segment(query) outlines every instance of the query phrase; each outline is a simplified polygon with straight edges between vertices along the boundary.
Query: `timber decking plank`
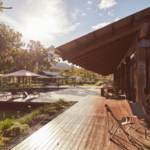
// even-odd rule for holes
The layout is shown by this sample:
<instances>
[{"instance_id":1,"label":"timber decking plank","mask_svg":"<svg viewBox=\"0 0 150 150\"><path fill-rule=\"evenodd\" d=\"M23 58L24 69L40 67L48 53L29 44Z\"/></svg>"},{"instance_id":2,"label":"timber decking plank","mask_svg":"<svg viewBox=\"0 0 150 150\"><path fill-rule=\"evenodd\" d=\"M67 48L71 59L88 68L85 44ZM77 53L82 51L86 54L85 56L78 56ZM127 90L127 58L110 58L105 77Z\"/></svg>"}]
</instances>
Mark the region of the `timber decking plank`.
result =
<instances>
[{"instance_id":1,"label":"timber decking plank","mask_svg":"<svg viewBox=\"0 0 150 150\"><path fill-rule=\"evenodd\" d=\"M124 149L131 150L136 150L139 148L144 148L139 145L136 146L132 145L122 131L119 129L115 136L114 142L110 141L107 127L105 104L108 104L116 117L118 119L125 117L130 117L131 113L129 110L128 102L124 100L119 100L107 99L99 95L99 90L94 90L92 89L88 96L86 96L78 101L75 105L70 108L50 122L38 131L25 140L13 149L14 150L44 150L107 150L126 150ZM131 133L134 138L142 134L137 132L131 127ZM111 127L113 121L111 117L109 121ZM117 127L115 126L114 130ZM137 123L134 124L136 124L137 127ZM127 127L124 128L127 129Z\"/></svg>"},{"instance_id":2,"label":"timber decking plank","mask_svg":"<svg viewBox=\"0 0 150 150\"><path fill-rule=\"evenodd\" d=\"M103 97L101 97L101 104L99 110L99 114L101 114L100 117L101 124L99 130L99 132L97 140L95 144L96 144L95 149L95 150L99 150L103 148L104 139L105 129L106 125L105 127L105 118L106 120L105 115L106 114L105 111L104 105L106 101L107 100ZM94 150L94 147L93 148Z\"/></svg>"},{"instance_id":3,"label":"timber decking plank","mask_svg":"<svg viewBox=\"0 0 150 150\"><path fill-rule=\"evenodd\" d=\"M94 106L92 112L90 116L91 116L91 119L87 121L86 125L87 127L82 137L82 139L80 138L77 139L72 148L72 149L76 149L74 150L78 149L82 149L83 150L86 143L87 137L88 133L89 134L92 127L93 122L94 124L94 121L95 117L94 119L93 115L95 112L96 108L95 107L95 103L97 104L97 100L96 102L95 101ZM83 141L82 146L81 145L81 141Z\"/></svg>"},{"instance_id":4,"label":"timber decking plank","mask_svg":"<svg viewBox=\"0 0 150 150\"><path fill-rule=\"evenodd\" d=\"M84 115L80 115L80 118L79 116L78 121L77 119L75 123L74 121L73 127L74 126L68 133L64 135L64 136L59 144L59 146L58 144L55 148L56 150L62 148L60 149L65 149L69 143L71 139L70 138L71 133L72 134L76 134L76 133L83 124L84 124L85 118L88 118L85 116L89 113L91 105L89 105L90 107L89 106L87 111L85 111L85 115L83 114ZM69 137L70 140L68 140Z\"/></svg>"},{"instance_id":5,"label":"timber decking plank","mask_svg":"<svg viewBox=\"0 0 150 150\"><path fill-rule=\"evenodd\" d=\"M69 122L68 121L66 125L65 123L61 126L60 127L59 131L57 132L58 133L53 136L55 137L46 138L46 140L38 147L36 148L39 149L42 147L49 148L50 145L54 143L55 143L55 139L59 138L61 142L61 139L63 135L64 131L65 131L66 134L68 130L69 131L70 128L71 128L71 124L73 124L76 120L80 119L77 117L79 117L75 112L74 116L73 116L70 118L68 119L70 119ZM79 112L83 113L81 112L84 111L84 109L89 109L87 108L89 107L86 108L86 104L84 108L83 110L82 108ZM87 106L89 105L88 103ZM70 127L68 126L70 125Z\"/></svg>"},{"instance_id":6,"label":"timber decking plank","mask_svg":"<svg viewBox=\"0 0 150 150\"><path fill-rule=\"evenodd\" d=\"M97 100L98 104L97 102L94 107L96 108L94 114L93 115L95 119L95 120L90 133L88 136L87 142L85 146L85 150L88 149L90 149L93 141L95 138L95 132L97 128L98 123L99 111L99 107L101 103L100 99L98 102Z\"/></svg>"},{"instance_id":7,"label":"timber decking plank","mask_svg":"<svg viewBox=\"0 0 150 150\"><path fill-rule=\"evenodd\" d=\"M101 129L101 122L104 118L104 114L102 113L101 115L102 110L101 112L101 106L100 108L101 104L103 106L104 101L100 101L102 102L98 104L100 105L97 106L96 117L95 115L96 119L96 122L97 120L96 125L93 138L92 137L92 142L90 148L91 150L95 150L96 148L97 143Z\"/></svg>"},{"instance_id":8,"label":"timber decking plank","mask_svg":"<svg viewBox=\"0 0 150 150\"><path fill-rule=\"evenodd\" d=\"M66 121L71 119L69 119L69 113L65 113L65 114L58 116L59 117L50 122L51 125L53 125L51 129L48 125L44 126L46 128L41 128L44 130L41 130L41 134L39 135L43 135L42 134L44 131L46 134L45 130L46 132L49 127L49 130L56 129L57 132L57 129L56 128L61 125L64 124L62 123ZM28 144L30 143L32 142L32 145L34 145L34 143L38 142L34 139L37 139L37 137L35 133L34 135L31 136L33 137L28 138L29 143L27 141L26 144L28 147L31 147L31 145ZM78 105L74 105L73 107L74 109L78 108ZM56 123L58 122L56 121L59 121L58 124L52 124L53 122ZM39 138L39 141L41 141L41 136ZM71 113L71 118L73 118L73 116ZM22 147L17 147L20 149L22 149ZM70 113L70 110L66 110L69 111ZM32 140L29 139L32 138ZM61 118L60 120L58 119ZM62 121L63 119L63 122L60 121ZM66 116L67 114L68 116ZM60 122L60 125L59 123Z\"/></svg>"}]
</instances>

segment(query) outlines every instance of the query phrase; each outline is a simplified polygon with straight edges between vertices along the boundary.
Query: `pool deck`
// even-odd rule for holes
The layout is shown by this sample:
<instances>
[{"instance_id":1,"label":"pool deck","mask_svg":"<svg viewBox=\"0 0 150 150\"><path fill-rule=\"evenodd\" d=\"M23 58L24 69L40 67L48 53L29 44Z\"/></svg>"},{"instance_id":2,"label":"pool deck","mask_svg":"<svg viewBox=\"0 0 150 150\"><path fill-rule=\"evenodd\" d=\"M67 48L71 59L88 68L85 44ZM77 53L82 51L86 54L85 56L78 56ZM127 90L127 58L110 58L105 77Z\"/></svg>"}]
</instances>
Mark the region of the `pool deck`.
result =
<instances>
[{"instance_id":1,"label":"pool deck","mask_svg":"<svg viewBox=\"0 0 150 150\"><path fill-rule=\"evenodd\" d=\"M89 86L85 87L86 86L82 87L77 86L79 87L67 87L67 89L63 89L58 91L51 91L47 93L40 93L40 98L37 94L35 97L32 95L31 95L24 99L20 97L16 96L13 97L15 98L12 98L11 93L8 92L5 94L10 96L7 96L7 100L3 95L4 94L0 94L0 101L7 102L7 101L12 102L40 102L51 103L57 101L61 98L62 99L64 99L68 101L78 101L84 97L87 96L88 93L91 92L91 89L95 89ZM47 87L50 88L52 87ZM56 86L55 88L57 88Z\"/></svg>"},{"instance_id":2,"label":"pool deck","mask_svg":"<svg viewBox=\"0 0 150 150\"><path fill-rule=\"evenodd\" d=\"M146 149L143 145L139 140L139 137L143 139L144 135L144 130L140 129L137 133L132 126L131 131L131 135L134 140L133 144L126 138L123 132L119 129L112 141L109 140L108 129L107 131L106 113L104 105L107 104L109 105L112 111L118 119L124 117L130 117L131 115L129 106L127 100L119 100L107 99L100 96L99 90L94 87L80 87L75 89L72 88L56 92L55 95L58 95L54 98L63 98L66 100L79 101L69 109L50 122L11 150L121 150L121 149L125 150L129 150ZM146 140L150 145L150 132L148 132L148 139ZM138 127L137 120L138 119L134 119L135 123L135 127ZM114 120L110 119L110 124L111 126ZM116 127L116 124L113 130L114 131ZM67 94L65 94L67 90Z\"/></svg>"}]
</instances>

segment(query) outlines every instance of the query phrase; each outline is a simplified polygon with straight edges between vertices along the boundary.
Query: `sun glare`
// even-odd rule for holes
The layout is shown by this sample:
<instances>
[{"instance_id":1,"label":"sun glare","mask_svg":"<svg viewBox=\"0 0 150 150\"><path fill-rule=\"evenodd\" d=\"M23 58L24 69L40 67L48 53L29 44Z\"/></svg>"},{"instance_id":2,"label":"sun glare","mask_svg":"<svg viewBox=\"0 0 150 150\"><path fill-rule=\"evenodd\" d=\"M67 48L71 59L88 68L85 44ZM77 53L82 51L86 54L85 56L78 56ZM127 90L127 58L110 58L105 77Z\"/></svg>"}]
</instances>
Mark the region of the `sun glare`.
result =
<instances>
[{"instance_id":1,"label":"sun glare","mask_svg":"<svg viewBox=\"0 0 150 150\"><path fill-rule=\"evenodd\" d=\"M54 33L52 32L57 30L57 28L53 25L55 24L48 22L50 21L42 20L33 20L29 22L27 26L26 33L27 34L29 35L31 39L36 40L38 40L42 38L48 38L53 37L49 34Z\"/></svg>"}]
</instances>

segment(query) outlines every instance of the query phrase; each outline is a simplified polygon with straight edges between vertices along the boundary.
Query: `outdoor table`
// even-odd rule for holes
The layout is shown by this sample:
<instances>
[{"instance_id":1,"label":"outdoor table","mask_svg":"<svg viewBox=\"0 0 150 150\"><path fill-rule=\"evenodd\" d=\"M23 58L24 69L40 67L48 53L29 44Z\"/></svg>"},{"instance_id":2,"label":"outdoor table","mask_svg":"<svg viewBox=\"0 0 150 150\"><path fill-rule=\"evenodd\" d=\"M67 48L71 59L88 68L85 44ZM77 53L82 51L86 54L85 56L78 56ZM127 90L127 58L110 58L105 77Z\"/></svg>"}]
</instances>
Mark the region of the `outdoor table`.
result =
<instances>
[{"instance_id":1,"label":"outdoor table","mask_svg":"<svg viewBox=\"0 0 150 150\"><path fill-rule=\"evenodd\" d=\"M147 135L146 130L149 130L150 132L150 121L149 120L145 120L139 123L139 124L141 128L145 129L145 139L148 139L146 137Z\"/></svg>"},{"instance_id":2,"label":"outdoor table","mask_svg":"<svg viewBox=\"0 0 150 150\"><path fill-rule=\"evenodd\" d=\"M109 93L109 90L115 90L116 88L112 86L109 86L105 87L98 87L100 88L96 87L96 89L100 89L101 95L102 96L104 96L104 90L107 90L107 93Z\"/></svg>"}]
</instances>

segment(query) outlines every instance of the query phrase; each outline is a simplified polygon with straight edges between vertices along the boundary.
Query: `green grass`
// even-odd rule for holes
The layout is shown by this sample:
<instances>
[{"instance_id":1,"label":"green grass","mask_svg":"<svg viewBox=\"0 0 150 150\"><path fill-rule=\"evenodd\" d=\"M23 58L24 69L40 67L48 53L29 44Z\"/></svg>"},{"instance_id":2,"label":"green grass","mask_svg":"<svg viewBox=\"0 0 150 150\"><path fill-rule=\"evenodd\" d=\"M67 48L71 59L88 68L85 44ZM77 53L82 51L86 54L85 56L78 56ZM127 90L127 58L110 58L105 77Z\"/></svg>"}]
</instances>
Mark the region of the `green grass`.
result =
<instances>
[{"instance_id":1,"label":"green grass","mask_svg":"<svg viewBox=\"0 0 150 150\"><path fill-rule=\"evenodd\" d=\"M11 119L15 118L13 119L17 119L21 117L26 115L26 113L25 112L21 112L17 113L17 111L0 111L0 121L7 119L7 118Z\"/></svg>"},{"instance_id":2,"label":"green grass","mask_svg":"<svg viewBox=\"0 0 150 150\"><path fill-rule=\"evenodd\" d=\"M23 83L19 83L18 85L20 86L16 88L15 84L17 83L12 84L14 85L3 85L5 86L1 85L0 87L0 91L4 91L5 89L5 91L10 89L11 88L19 89L23 88ZM30 83L30 86L29 83L26 84L24 84L24 86L25 88L31 86L35 86L35 83ZM37 81L36 86L44 84L42 82L38 82Z\"/></svg>"},{"instance_id":3,"label":"green grass","mask_svg":"<svg viewBox=\"0 0 150 150\"><path fill-rule=\"evenodd\" d=\"M82 86L98 86L95 84L85 84Z\"/></svg>"}]
</instances>

